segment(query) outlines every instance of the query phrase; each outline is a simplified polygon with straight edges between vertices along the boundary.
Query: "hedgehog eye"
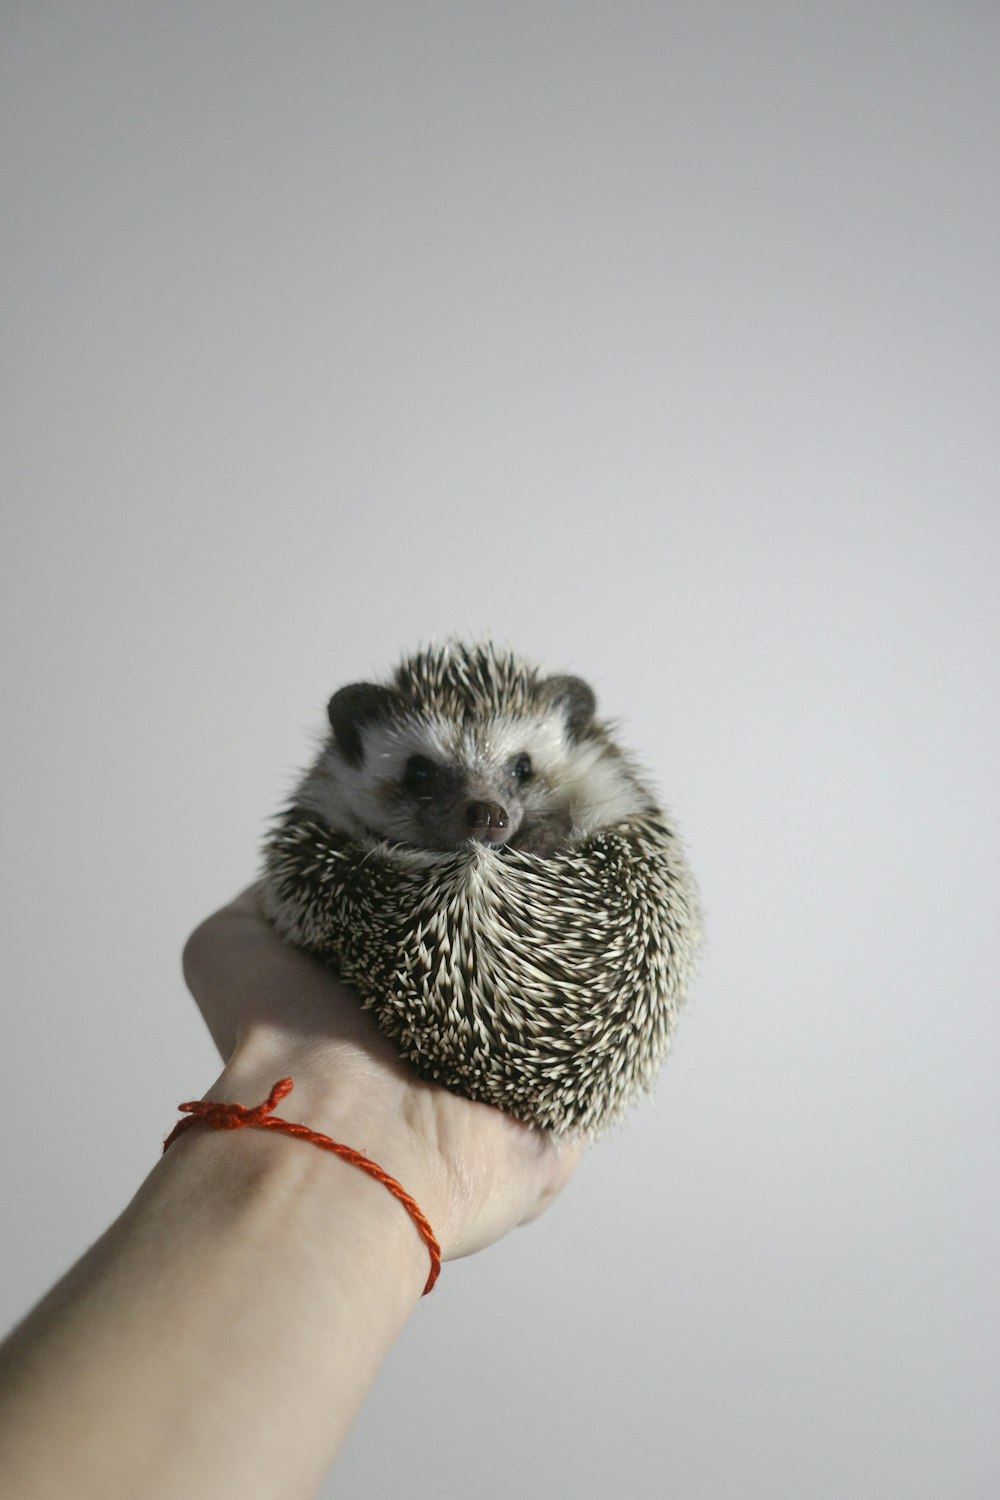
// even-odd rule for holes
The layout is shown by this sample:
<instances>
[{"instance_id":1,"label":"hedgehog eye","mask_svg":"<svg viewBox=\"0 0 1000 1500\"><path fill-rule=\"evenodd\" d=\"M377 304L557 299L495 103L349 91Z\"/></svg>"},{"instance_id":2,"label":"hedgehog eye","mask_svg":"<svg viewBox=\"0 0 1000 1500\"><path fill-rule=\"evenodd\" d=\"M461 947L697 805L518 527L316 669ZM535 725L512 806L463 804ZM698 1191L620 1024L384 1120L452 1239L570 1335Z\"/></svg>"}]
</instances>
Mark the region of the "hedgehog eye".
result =
<instances>
[{"instance_id":1,"label":"hedgehog eye","mask_svg":"<svg viewBox=\"0 0 1000 1500\"><path fill-rule=\"evenodd\" d=\"M436 768L430 760L420 755L413 755L407 761L402 780L403 789L413 795L426 795L431 791L436 774Z\"/></svg>"},{"instance_id":2,"label":"hedgehog eye","mask_svg":"<svg viewBox=\"0 0 1000 1500\"><path fill-rule=\"evenodd\" d=\"M517 759L512 768L512 774L518 782L524 783L530 780L534 776L534 772L530 758L527 754L522 754Z\"/></svg>"}]
</instances>

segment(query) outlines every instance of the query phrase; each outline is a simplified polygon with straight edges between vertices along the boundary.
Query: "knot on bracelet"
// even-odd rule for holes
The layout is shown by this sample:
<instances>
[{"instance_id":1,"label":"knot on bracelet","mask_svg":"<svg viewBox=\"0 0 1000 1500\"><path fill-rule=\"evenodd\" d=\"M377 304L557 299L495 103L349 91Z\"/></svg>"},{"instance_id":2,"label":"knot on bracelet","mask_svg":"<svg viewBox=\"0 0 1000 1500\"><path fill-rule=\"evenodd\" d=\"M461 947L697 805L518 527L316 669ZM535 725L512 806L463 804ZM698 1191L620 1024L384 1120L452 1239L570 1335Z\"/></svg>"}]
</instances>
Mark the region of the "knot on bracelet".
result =
<instances>
[{"instance_id":1,"label":"knot on bracelet","mask_svg":"<svg viewBox=\"0 0 1000 1500\"><path fill-rule=\"evenodd\" d=\"M193 1118L179 1124L188 1125L200 1120L217 1129L236 1129L247 1126L258 1125L274 1112L277 1106L292 1090L293 1084L289 1077L276 1082L266 1100L256 1106L248 1107L235 1103L212 1100L189 1101L178 1105L179 1111Z\"/></svg>"}]
</instances>

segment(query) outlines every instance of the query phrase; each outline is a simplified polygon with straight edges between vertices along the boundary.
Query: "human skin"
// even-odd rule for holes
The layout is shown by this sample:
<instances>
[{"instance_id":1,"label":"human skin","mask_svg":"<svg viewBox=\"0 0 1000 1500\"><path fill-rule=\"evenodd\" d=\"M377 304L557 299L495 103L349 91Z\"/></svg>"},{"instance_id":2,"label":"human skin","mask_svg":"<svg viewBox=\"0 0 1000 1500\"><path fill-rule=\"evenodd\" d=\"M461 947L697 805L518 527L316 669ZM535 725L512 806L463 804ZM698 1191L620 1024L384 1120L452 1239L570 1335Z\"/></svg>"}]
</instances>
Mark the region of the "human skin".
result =
<instances>
[{"instance_id":1,"label":"human skin","mask_svg":"<svg viewBox=\"0 0 1000 1500\"><path fill-rule=\"evenodd\" d=\"M188 1491L247 1500L297 1500L314 1494L389 1349L419 1302L429 1269L428 1251L407 1213L389 1192L359 1169L308 1143L253 1129L217 1132L200 1123L185 1132L158 1162L122 1216L0 1347L0 1493L24 1500L171 1500ZM446 1260L475 1252L540 1213L570 1178L582 1147L558 1143L494 1110L424 1082L402 1064L351 995L322 965L285 945L262 918L253 888L200 926L185 946L183 971L226 1064L206 1097L254 1106L282 1076L296 1085L277 1112L367 1154L402 1184L429 1218Z\"/></svg>"}]
</instances>

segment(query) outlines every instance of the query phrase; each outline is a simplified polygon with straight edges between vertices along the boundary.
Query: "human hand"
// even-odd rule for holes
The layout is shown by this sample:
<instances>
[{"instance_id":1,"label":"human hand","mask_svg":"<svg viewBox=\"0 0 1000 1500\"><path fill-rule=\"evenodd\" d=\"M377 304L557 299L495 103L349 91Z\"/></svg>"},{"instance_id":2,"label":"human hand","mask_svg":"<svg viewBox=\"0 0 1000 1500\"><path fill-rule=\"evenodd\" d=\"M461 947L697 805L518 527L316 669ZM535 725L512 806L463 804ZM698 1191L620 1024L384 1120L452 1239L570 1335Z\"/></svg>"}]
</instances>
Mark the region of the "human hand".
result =
<instances>
[{"instance_id":1,"label":"human hand","mask_svg":"<svg viewBox=\"0 0 1000 1500\"><path fill-rule=\"evenodd\" d=\"M284 943L262 915L257 889L253 886L197 927L184 949L184 975L227 1066L210 1097L251 1105L263 1101L277 1077L292 1076L296 1089L282 1113L365 1153L404 1184L430 1219L446 1259L473 1253L540 1213L567 1183L583 1151L582 1142L559 1142L485 1104L472 1102L418 1077L397 1055L353 994L325 965Z\"/></svg>"}]
</instances>

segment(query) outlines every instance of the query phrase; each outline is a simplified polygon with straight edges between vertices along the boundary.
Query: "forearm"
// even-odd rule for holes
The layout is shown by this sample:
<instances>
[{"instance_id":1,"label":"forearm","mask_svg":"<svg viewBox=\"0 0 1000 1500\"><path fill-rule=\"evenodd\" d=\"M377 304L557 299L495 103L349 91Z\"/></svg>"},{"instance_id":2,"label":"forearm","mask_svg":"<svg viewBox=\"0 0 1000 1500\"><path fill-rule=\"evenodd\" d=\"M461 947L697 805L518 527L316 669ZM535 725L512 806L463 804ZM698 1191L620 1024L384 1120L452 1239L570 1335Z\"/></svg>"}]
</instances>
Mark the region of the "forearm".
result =
<instances>
[{"instance_id":1,"label":"forearm","mask_svg":"<svg viewBox=\"0 0 1000 1500\"><path fill-rule=\"evenodd\" d=\"M0 1491L29 1500L126 1496L131 1500L169 1500L190 1490L226 1497L292 1500L313 1494L390 1346L418 1301L427 1275L427 1252L407 1214L379 1183L310 1144L250 1129L221 1133L199 1125L174 1144L119 1220L0 1349Z\"/></svg>"},{"instance_id":2,"label":"forearm","mask_svg":"<svg viewBox=\"0 0 1000 1500\"><path fill-rule=\"evenodd\" d=\"M120 1219L0 1348L0 1495L32 1500L170 1500L192 1493L220 1500L305 1500L313 1494L390 1347L420 1298L430 1271L429 1251L406 1210L380 1182L311 1143L253 1128L217 1132L201 1122L177 1138ZM261 918L251 891L198 928L185 949L185 973L228 1063L211 1097L255 1107L281 1076L294 1078L294 1091L280 1113L365 1154L399 1182L427 1215L446 1259L475 1252L541 1211L572 1173L583 1143L561 1146L490 1108L424 1082L402 1063L351 994L323 966L285 946Z\"/></svg>"}]
</instances>

